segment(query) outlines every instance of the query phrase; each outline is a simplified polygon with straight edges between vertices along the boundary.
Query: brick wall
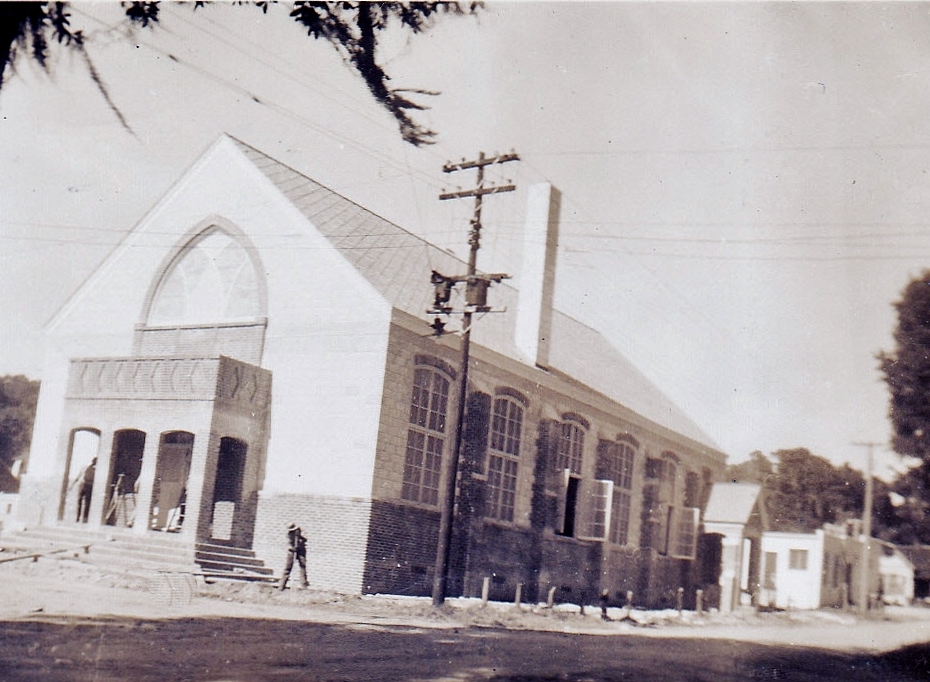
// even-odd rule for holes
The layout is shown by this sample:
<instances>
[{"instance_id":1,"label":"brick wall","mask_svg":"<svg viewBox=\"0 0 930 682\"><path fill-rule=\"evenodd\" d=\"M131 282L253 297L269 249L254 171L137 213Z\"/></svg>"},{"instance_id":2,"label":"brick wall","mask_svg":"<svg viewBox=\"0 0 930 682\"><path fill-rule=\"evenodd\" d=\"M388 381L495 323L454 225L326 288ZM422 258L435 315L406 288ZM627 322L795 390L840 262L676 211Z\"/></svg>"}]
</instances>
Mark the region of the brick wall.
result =
<instances>
[{"instance_id":1,"label":"brick wall","mask_svg":"<svg viewBox=\"0 0 930 682\"><path fill-rule=\"evenodd\" d=\"M257 556L279 576L285 563L287 552L286 525L291 522L300 526L307 538L307 570L311 588L347 594L360 594L363 590L365 555L372 505L371 500L313 495L259 493L253 547Z\"/></svg>"},{"instance_id":2,"label":"brick wall","mask_svg":"<svg viewBox=\"0 0 930 682\"><path fill-rule=\"evenodd\" d=\"M512 600L517 582L523 584L524 598L545 600L549 587L557 587L557 599L578 602L583 598L595 601L603 588L615 595L633 589L638 603L657 605L675 601L679 585L693 593L692 562L667 558L637 548L642 529L645 459L671 449L681 458L681 472L703 473L721 464L691 453L688 447L621 419L592 396L590 403L570 396L577 391L533 369L473 356L469 374L469 389L457 505L450 559L449 594L480 595L484 577L491 577L491 598ZM451 455L454 426L458 353L454 340L440 342L395 323L389 343L378 445L372 489L376 504L369 543L366 591L387 591L408 594L430 594L439 511L400 501L413 372L419 356L446 368L453 382L448 407L446 457ZM598 443L630 432L640 444L633 471L633 491L628 548L558 536L555 527L559 492L553 478L552 449L556 426L566 413L578 414L586 424L582 478L595 479ZM495 396L502 392L516 392L526 398L514 518L512 524L485 519L485 501L488 413Z\"/></svg>"}]
</instances>

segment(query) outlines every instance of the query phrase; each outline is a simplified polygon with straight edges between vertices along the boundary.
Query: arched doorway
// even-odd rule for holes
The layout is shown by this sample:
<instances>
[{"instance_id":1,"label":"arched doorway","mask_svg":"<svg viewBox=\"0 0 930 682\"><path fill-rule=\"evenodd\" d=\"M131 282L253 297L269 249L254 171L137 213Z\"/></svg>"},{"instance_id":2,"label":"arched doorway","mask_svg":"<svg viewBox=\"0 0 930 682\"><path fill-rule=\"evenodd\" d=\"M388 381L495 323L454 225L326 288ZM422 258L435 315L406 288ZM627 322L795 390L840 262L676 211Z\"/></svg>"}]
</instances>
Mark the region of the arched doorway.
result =
<instances>
[{"instance_id":1,"label":"arched doorway","mask_svg":"<svg viewBox=\"0 0 930 682\"><path fill-rule=\"evenodd\" d=\"M96 464L101 438L99 430L91 428L78 428L71 432L69 447L64 470L58 513L59 521L74 519L78 522L87 522L87 515L95 474L95 466L91 466L92 462Z\"/></svg>"},{"instance_id":2,"label":"arched doorway","mask_svg":"<svg viewBox=\"0 0 930 682\"><path fill-rule=\"evenodd\" d=\"M211 539L227 541L233 540L237 518L242 512L242 487L247 451L247 444L241 440L229 437L221 438L214 486L211 528Z\"/></svg>"},{"instance_id":3,"label":"arched doorway","mask_svg":"<svg viewBox=\"0 0 930 682\"><path fill-rule=\"evenodd\" d=\"M103 517L105 525L132 527L136 514L136 496L139 476L141 472L146 434L140 430L128 429L115 432L111 456L110 477L108 481L106 503Z\"/></svg>"},{"instance_id":4,"label":"arched doorway","mask_svg":"<svg viewBox=\"0 0 930 682\"><path fill-rule=\"evenodd\" d=\"M194 434L183 431L173 431L162 434L159 445L151 506L149 512L149 528L156 531L177 532L181 529L185 516L188 478L191 466L194 440Z\"/></svg>"}]
</instances>

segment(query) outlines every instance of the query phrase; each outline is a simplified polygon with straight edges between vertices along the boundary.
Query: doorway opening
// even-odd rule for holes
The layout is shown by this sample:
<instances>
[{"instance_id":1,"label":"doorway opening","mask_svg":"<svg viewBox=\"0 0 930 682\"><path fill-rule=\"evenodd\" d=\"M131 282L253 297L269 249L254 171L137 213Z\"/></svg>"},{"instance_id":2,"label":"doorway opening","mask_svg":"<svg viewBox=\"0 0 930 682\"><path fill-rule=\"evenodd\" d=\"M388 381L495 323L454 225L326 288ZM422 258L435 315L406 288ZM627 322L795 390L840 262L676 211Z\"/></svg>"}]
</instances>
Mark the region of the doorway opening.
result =
<instances>
[{"instance_id":1,"label":"doorway opening","mask_svg":"<svg viewBox=\"0 0 930 682\"><path fill-rule=\"evenodd\" d=\"M107 489L107 502L104 512L104 524L112 526L132 527L136 514L136 495L138 491L138 480L141 472L146 434L141 431L129 429L115 432L111 457L111 471Z\"/></svg>"},{"instance_id":2,"label":"doorway opening","mask_svg":"<svg viewBox=\"0 0 930 682\"><path fill-rule=\"evenodd\" d=\"M191 466L194 440L194 434L183 431L174 431L162 434L159 446L149 519L149 528L156 531L180 532L185 516L188 479Z\"/></svg>"},{"instance_id":3,"label":"doorway opening","mask_svg":"<svg viewBox=\"0 0 930 682\"><path fill-rule=\"evenodd\" d=\"M230 541L233 537L237 514L241 509L242 502L241 498L247 451L247 443L231 437L223 437L220 442L213 496L211 539Z\"/></svg>"},{"instance_id":4,"label":"doorway opening","mask_svg":"<svg viewBox=\"0 0 930 682\"><path fill-rule=\"evenodd\" d=\"M58 512L58 520L76 519L76 522L87 523L91 495L95 476L96 462L101 438L99 430L86 428L72 430L66 463Z\"/></svg>"}]
</instances>

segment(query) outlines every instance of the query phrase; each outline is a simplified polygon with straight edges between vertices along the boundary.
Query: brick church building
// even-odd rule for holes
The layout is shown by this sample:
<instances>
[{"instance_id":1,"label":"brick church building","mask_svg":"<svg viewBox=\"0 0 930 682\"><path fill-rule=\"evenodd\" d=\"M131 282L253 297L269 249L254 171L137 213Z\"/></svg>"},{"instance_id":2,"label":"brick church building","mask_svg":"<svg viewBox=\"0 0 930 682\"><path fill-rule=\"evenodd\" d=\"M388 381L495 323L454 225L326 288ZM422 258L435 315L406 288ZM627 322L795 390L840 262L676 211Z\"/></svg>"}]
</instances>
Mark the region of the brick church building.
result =
<instances>
[{"instance_id":1,"label":"brick church building","mask_svg":"<svg viewBox=\"0 0 930 682\"><path fill-rule=\"evenodd\" d=\"M307 535L311 587L348 593L429 594L433 578L445 460L452 454L461 337L430 335L431 271L460 274L466 267L453 256L238 140L220 138L129 234L48 324L45 367L28 470L21 480L20 520L28 526L74 526L76 530L168 540L193 561L203 542L249 549L275 570L283 564L285 524L294 520ZM596 331L552 307L559 208L558 192L546 184L529 190L523 264L514 282L493 285L492 302L508 312L485 315L473 330L458 498L453 526L450 594L477 595L489 577L492 598L512 599L519 583L528 599L542 598L554 587L561 600L608 591L614 600L632 589L641 604L670 604L678 588L692 589L718 580L700 561L701 510L726 458L711 440ZM87 523L77 520L75 478L94 456L96 467Z\"/></svg>"}]
</instances>

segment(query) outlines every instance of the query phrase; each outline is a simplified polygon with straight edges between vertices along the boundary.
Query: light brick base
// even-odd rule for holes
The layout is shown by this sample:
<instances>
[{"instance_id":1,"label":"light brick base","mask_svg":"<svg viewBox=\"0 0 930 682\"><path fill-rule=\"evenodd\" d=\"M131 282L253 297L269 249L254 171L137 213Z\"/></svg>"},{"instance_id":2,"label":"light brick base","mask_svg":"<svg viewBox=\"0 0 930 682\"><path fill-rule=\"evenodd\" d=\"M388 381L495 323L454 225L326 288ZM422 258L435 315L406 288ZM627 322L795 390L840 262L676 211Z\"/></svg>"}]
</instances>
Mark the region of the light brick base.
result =
<instances>
[{"instance_id":1,"label":"light brick base","mask_svg":"<svg viewBox=\"0 0 930 682\"><path fill-rule=\"evenodd\" d=\"M307 539L307 570L311 588L347 594L362 594L366 546L371 512L371 501L360 498L347 498L313 495L259 493L253 550L279 576L285 564L287 552L286 524L293 522L300 526Z\"/></svg>"}]
</instances>

